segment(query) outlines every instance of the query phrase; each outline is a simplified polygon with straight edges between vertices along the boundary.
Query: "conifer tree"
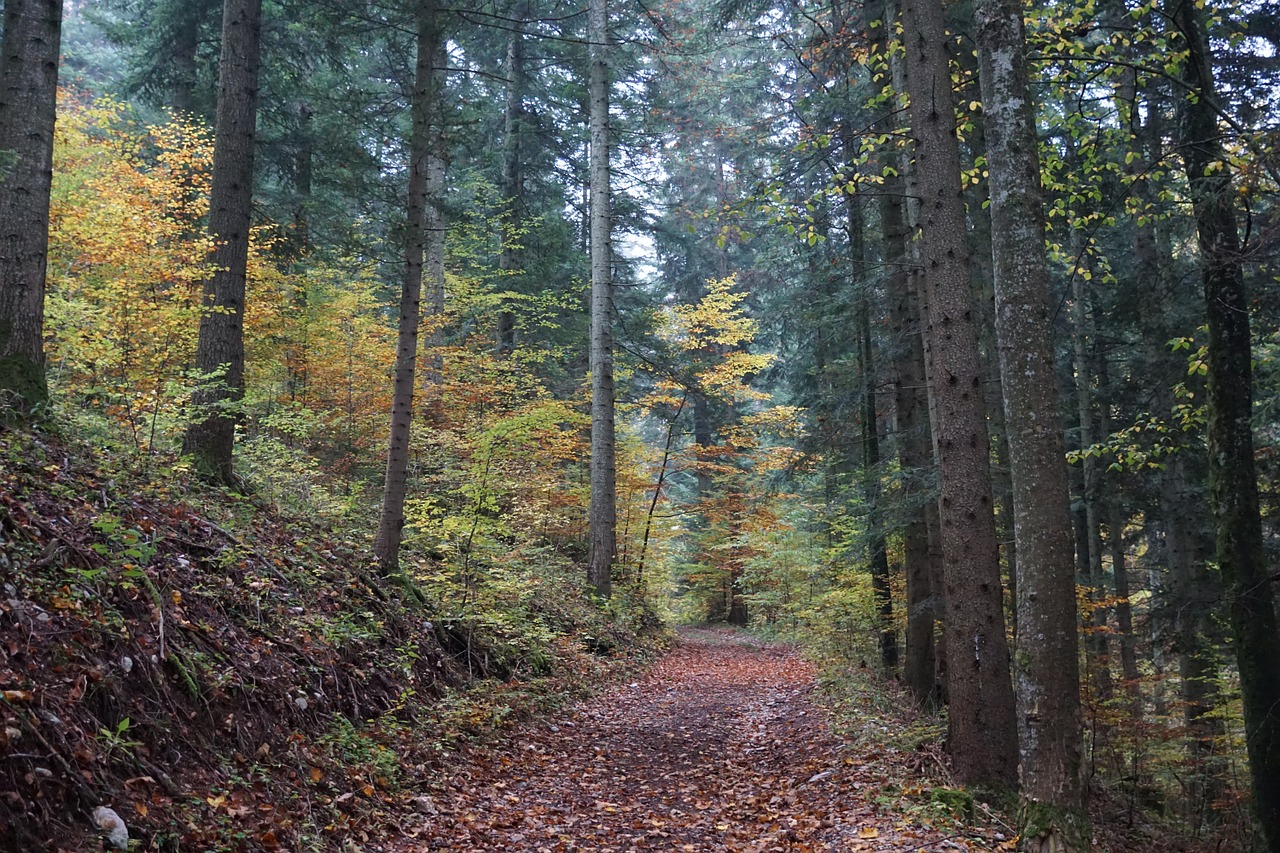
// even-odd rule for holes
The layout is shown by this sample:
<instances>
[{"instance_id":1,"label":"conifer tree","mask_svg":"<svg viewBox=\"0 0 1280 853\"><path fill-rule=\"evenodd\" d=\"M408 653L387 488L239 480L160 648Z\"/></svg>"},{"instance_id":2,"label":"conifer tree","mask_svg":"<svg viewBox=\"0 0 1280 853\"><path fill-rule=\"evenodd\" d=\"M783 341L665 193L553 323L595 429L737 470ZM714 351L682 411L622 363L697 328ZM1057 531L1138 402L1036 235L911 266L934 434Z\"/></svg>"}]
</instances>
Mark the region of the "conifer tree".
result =
<instances>
[{"instance_id":1,"label":"conifer tree","mask_svg":"<svg viewBox=\"0 0 1280 853\"><path fill-rule=\"evenodd\" d=\"M30 416L47 400L43 336L45 283L48 247L50 190L62 12L61 0L10 0L3 6L3 41L0 45L0 421Z\"/></svg>"}]
</instances>

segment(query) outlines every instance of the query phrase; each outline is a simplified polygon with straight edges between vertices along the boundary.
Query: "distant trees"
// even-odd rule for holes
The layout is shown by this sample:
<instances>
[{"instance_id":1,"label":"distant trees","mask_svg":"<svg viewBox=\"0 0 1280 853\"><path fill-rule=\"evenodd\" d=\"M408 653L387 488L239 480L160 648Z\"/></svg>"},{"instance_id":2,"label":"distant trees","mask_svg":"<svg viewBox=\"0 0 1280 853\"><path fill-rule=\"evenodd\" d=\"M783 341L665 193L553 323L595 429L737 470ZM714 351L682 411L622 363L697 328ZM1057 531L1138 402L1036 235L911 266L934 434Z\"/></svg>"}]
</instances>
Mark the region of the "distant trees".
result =
<instances>
[{"instance_id":1,"label":"distant trees","mask_svg":"<svg viewBox=\"0 0 1280 853\"><path fill-rule=\"evenodd\" d=\"M62 11L62 0L9 0L3 7L3 40L0 46L0 422L27 417L41 408L47 399L43 335L49 210Z\"/></svg>"}]
</instances>

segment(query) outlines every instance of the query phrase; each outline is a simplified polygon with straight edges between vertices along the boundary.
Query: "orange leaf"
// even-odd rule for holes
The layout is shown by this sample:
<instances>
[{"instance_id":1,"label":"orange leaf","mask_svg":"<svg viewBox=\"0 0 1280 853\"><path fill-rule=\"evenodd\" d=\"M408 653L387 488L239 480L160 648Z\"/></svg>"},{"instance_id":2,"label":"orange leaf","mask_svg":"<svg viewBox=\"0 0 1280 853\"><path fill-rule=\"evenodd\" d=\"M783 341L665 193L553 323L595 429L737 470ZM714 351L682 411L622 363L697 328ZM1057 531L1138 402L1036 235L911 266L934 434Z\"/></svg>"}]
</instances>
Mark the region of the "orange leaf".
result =
<instances>
[{"instance_id":1,"label":"orange leaf","mask_svg":"<svg viewBox=\"0 0 1280 853\"><path fill-rule=\"evenodd\" d=\"M309 774L312 781L318 783L323 779L324 773L319 767L312 767Z\"/></svg>"}]
</instances>

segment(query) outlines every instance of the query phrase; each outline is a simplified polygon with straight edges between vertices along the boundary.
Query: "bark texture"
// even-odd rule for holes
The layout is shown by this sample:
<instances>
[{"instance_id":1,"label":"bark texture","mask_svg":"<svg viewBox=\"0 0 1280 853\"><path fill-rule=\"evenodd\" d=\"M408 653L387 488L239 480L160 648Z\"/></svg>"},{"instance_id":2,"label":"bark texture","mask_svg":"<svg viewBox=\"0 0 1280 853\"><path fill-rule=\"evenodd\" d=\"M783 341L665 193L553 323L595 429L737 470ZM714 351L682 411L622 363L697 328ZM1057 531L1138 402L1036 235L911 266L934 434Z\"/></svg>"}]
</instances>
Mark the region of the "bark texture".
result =
<instances>
[{"instance_id":1,"label":"bark texture","mask_svg":"<svg viewBox=\"0 0 1280 853\"><path fill-rule=\"evenodd\" d=\"M504 135L500 181L505 217L498 268L508 276L504 289L509 289L510 278L522 268L519 232L522 227L525 210L523 168L524 153L522 143L525 129L524 99L526 82L523 22L528 14L528 2L522 2L514 11L515 18L507 45L506 62L507 89L504 110ZM505 298L497 318L496 347L499 354L510 354L516 346L516 316L513 308Z\"/></svg>"},{"instance_id":2,"label":"bark texture","mask_svg":"<svg viewBox=\"0 0 1280 853\"><path fill-rule=\"evenodd\" d=\"M0 162L0 423L25 418L41 408L48 396L44 367L43 334L44 300L48 239L48 222L62 11L61 0L11 0L4 4L3 41L0 47Z\"/></svg>"},{"instance_id":3,"label":"bark texture","mask_svg":"<svg viewBox=\"0 0 1280 853\"><path fill-rule=\"evenodd\" d=\"M916 161L911 177L911 191L919 200L920 247L925 299L925 337L937 426L935 433L941 477L941 544L944 557L945 637L948 658L949 744L959 781L1012 786L1016 781L1017 746L1008 644L1005 633L980 362L960 180L960 165L943 10L940 0L906 0L903 13L908 95Z\"/></svg>"},{"instance_id":4,"label":"bark texture","mask_svg":"<svg viewBox=\"0 0 1280 853\"><path fill-rule=\"evenodd\" d=\"M374 547L382 575L390 577L399 572L399 551L403 533L409 450L420 317L421 289L428 236L425 224L431 166L431 119L441 88L433 65L442 40L435 0L424 0L418 8L415 67L405 241L405 263L399 308L396 364L382 507Z\"/></svg>"},{"instance_id":5,"label":"bark texture","mask_svg":"<svg viewBox=\"0 0 1280 853\"><path fill-rule=\"evenodd\" d=\"M1010 460L1018 567L1017 592L1018 649L1015 670L1019 751L1021 849L1031 851L1085 851L1090 846L1081 788L1082 739L1079 700L1078 646L1068 480L1048 308L1049 282L1034 114L1027 87L1021 0L978 0L975 9L980 76L990 178L996 328Z\"/></svg>"},{"instance_id":6,"label":"bark texture","mask_svg":"<svg viewBox=\"0 0 1280 853\"><path fill-rule=\"evenodd\" d=\"M888 164L879 203L884 248L882 252L888 272L887 289L890 301L890 321L896 338L893 367L895 391L894 404L899 462L904 475L903 495L906 515L901 533L906 591L906 623L903 680L917 703L930 708L940 700L938 660L935 637L936 626L941 614L940 585L934 585L935 566L930 549L929 509L936 505L930 484L933 461L933 444L929 418L926 370L920 317L919 280L913 259L905 182L897 172L910 175L912 158L900 154ZM887 1L882 16L887 25L876 28L881 49L889 56L895 92L905 91L906 77L901 56L888 50L888 31L898 18L897 4Z\"/></svg>"},{"instance_id":7,"label":"bark texture","mask_svg":"<svg viewBox=\"0 0 1280 853\"><path fill-rule=\"evenodd\" d=\"M183 438L183 453L191 457L197 473L213 481L230 484L234 481L232 458L238 405L244 394L244 318L260 62L261 0L226 0L224 11L214 156L210 197L210 229L216 245L213 258L214 274L205 282L196 357L200 383L192 399L194 418Z\"/></svg>"},{"instance_id":8,"label":"bark texture","mask_svg":"<svg viewBox=\"0 0 1280 853\"><path fill-rule=\"evenodd\" d=\"M591 443L589 524L590 546L588 580L599 594L608 597L611 592L611 571L616 555L616 482L612 324L612 221L610 181L609 124L609 51L607 25L607 0L590 0L588 30L590 46L589 112L590 116L590 199L591 325L590 337L591 399Z\"/></svg>"},{"instance_id":9,"label":"bark texture","mask_svg":"<svg viewBox=\"0 0 1280 853\"><path fill-rule=\"evenodd\" d=\"M1182 149L1196 216L1209 334L1208 392L1207 397L1210 500L1216 531L1216 554L1229 609L1242 695L1246 740L1255 809L1269 851L1280 851L1280 640L1273 598L1271 573L1265 558L1250 419L1252 408L1252 348L1249 314L1229 166L1224 159L1215 107L1216 95L1209 41L1195 4L1177 2L1171 13L1189 48L1182 79L1197 93L1182 104Z\"/></svg>"}]
</instances>

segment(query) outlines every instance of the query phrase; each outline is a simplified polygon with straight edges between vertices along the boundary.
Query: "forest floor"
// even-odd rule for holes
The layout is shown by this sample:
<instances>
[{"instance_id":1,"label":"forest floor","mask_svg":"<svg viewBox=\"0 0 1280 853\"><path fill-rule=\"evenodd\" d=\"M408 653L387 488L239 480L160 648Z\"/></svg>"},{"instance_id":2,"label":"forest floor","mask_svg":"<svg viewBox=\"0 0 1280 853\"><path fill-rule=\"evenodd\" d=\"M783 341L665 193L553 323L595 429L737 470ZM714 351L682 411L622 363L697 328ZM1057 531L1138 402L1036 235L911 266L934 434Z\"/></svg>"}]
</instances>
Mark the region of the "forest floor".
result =
<instances>
[{"instance_id":1,"label":"forest floor","mask_svg":"<svg viewBox=\"0 0 1280 853\"><path fill-rule=\"evenodd\" d=\"M1013 849L1013 840L995 829L962 824L932 808L904 814L901 788L891 785L892 778L920 778L908 755L862 754L833 735L829 713L819 705L815 670L791 647L764 643L726 629L684 629L680 644L638 681L617 686L578 706L566 718L516 727L502 741L472 753L432 795L418 798L422 818L405 822L405 837L386 848L401 853L429 850L590 851L669 850L698 851L968 851ZM928 803L926 788L905 792Z\"/></svg>"}]
</instances>

